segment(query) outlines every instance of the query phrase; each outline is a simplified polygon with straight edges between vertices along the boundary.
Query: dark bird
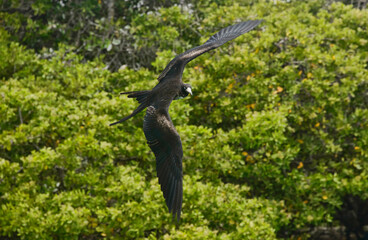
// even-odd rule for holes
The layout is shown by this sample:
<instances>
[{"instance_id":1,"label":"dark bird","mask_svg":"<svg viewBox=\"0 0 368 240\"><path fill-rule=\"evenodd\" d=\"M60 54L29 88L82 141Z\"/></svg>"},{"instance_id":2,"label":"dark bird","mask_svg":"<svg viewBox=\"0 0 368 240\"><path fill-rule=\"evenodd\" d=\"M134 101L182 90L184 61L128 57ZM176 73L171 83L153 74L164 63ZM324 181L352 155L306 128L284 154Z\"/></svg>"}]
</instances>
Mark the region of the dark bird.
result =
<instances>
[{"instance_id":1,"label":"dark bird","mask_svg":"<svg viewBox=\"0 0 368 240\"><path fill-rule=\"evenodd\" d=\"M263 21L261 20L251 20L227 27L210 37L203 45L193 48L177 56L168 64L158 78L159 83L151 90L127 92L121 94L128 94L128 98L135 98L140 104L130 115L110 125L114 125L120 123L134 116L146 108L146 114L144 118L143 129L148 144L156 158L156 168L157 174L166 203L169 210L179 222L182 206L183 184L182 161L183 153L181 139L172 122L168 112L169 107L172 101L183 98L193 93L191 85L182 83L182 76L185 65L192 60L204 53L216 48L237 37L253 29Z\"/></svg>"}]
</instances>

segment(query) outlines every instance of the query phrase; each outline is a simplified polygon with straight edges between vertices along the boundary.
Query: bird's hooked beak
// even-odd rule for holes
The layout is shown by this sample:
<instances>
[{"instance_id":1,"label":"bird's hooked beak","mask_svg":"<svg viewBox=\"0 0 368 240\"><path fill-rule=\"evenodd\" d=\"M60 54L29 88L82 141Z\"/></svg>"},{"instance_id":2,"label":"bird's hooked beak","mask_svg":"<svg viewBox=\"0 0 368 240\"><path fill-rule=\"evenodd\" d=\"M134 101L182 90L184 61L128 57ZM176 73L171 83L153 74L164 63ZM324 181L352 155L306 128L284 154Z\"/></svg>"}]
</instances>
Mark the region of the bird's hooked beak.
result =
<instances>
[{"instance_id":1,"label":"bird's hooked beak","mask_svg":"<svg viewBox=\"0 0 368 240\"><path fill-rule=\"evenodd\" d=\"M185 89L187 93L188 92L191 96L193 96L192 91L190 87L189 87Z\"/></svg>"}]
</instances>

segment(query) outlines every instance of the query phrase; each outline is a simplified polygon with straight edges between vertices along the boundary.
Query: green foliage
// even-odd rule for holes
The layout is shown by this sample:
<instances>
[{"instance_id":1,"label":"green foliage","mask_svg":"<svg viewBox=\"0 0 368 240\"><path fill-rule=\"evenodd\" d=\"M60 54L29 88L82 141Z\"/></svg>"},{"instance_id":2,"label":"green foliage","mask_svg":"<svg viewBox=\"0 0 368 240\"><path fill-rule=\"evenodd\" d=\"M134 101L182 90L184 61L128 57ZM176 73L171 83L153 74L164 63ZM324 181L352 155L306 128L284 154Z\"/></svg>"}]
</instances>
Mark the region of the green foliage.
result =
<instances>
[{"instance_id":1,"label":"green foliage","mask_svg":"<svg viewBox=\"0 0 368 240\"><path fill-rule=\"evenodd\" d=\"M235 4L231 1L198 1L193 7L195 14L176 6L163 7L149 13L142 13L133 7L129 8L130 36L138 48L145 45L159 51L151 66L156 70L123 68L115 72L108 72L102 58L88 61L70 45L68 32L58 38L52 51L35 47L34 36L42 36L50 42L52 31L37 20L28 20L27 27L33 29L22 42L16 38L17 29L21 29L24 21L17 12L0 13L7 28L0 28L0 158L0 236L24 239L135 239L274 239L294 236L309 237L299 231L309 226L339 225L334 215L348 193L368 200L368 103L367 99L368 25L368 10L358 10L340 3L330 5L317 1L272 4L266 1L255 4ZM143 114L112 128L109 124L129 114L137 105L133 100L117 96L120 91L151 89L156 83L155 78L175 54L205 41L215 31L236 21L261 17L266 20L259 31L253 31L218 49L198 58L187 66L182 79L193 86L194 97L172 103L170 113L183 141L184 195L182 219L177 228L168 212L156 177L154 157L146 143L142 129ZM49 16L51 7L46 0L31 4L36 14ZM98 14L98 2L83 6L82 15ZM201 24L195 21L196 16L201 18Z\"/></svg>"}]
</instances>

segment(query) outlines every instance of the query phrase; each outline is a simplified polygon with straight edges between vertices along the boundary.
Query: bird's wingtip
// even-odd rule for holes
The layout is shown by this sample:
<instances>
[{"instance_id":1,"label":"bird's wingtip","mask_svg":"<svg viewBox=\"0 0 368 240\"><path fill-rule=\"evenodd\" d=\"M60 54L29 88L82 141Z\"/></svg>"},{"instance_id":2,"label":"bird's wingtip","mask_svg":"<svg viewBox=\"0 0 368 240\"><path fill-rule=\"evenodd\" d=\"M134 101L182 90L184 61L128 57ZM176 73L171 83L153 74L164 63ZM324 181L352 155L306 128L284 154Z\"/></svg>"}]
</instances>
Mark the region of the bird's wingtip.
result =
<instances>
[{"instance_id":1,"label":"bird's wingtip","mask_svg":"<svg viewBox=\"0 0 368 240\"><path fill-rule=\"evenodd\" d=\"M254 25L259 25L261 23L266 21L263 19L257 19L253 20L250 20L256 24Z\"/></svg>"}]
</instances>

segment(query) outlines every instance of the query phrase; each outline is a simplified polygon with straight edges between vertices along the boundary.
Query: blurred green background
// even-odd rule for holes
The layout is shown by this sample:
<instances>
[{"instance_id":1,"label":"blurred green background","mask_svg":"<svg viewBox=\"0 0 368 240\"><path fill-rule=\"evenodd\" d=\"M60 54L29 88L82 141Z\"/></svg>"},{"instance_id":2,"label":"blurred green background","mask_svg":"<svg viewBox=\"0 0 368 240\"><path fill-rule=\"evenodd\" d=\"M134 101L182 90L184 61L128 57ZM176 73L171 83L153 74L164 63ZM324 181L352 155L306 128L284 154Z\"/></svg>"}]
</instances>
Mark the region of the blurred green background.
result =
<instances>
[{"instance_id":1,"label":"blurred green background","mask_svg":"<svg viewBox=\"0 0 368 240\"><path fill-rule=\"evenodd\" d=\"M330 0L295 1L167 0L157 1L141 0L127 1L105 0L68 1L64 0L0 0L0 239L294 239L364 239L368 223L368 11L360 6ZM184 195L181 223L176 226L167 210L156 176L154 156L147 145L142 129L144 113L112 128L109 124L129 114L138 104L131 99L120 96L118 92L149 89L157 84L156 78L175 55L203 43L213 34L222 28L247 19L265 19L258 29L190 62L184 72L183 81L192 85L194 96L171 104L170 114L183 142Z\"/></svg>"}]
</instances>

